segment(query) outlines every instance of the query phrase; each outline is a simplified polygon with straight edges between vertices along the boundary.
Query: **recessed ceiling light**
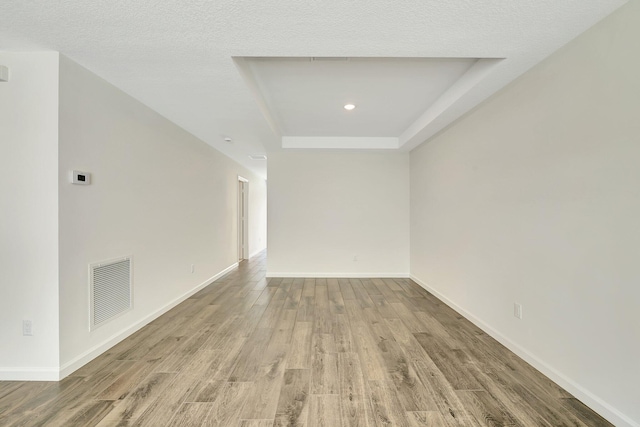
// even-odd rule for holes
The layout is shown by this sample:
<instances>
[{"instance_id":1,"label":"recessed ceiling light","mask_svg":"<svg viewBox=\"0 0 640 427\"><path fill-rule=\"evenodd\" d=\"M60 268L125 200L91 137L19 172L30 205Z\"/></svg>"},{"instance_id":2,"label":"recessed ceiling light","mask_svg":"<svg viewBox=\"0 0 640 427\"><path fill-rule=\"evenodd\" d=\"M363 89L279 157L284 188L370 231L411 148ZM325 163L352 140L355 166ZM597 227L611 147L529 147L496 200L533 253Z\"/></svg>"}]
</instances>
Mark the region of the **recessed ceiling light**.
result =
<instances>
[{"instance_id":1,"label":"recessed ceiling light","mask_svg":"<svg viewBox=\"0 0 640 427\"><path fill-rule=\"evenodd\" d=\"M230 143L232 142L232 138L229 137L225 137L224 140L225 142Z\"/></svg>"},{"instance_id":2,"label":"recessed ceiling light","mask_svg":"<svg viewBox=\"0 0 640 427\"><path fill-rule=\"evenodd\" d=\"M349 111L350 111L356 108L357 107L353 104L346 104L345 106L344 104L344 109L348 110Z\"/></svg>"},{"instance_id":3,"label":"recessed ceiling light","mask_svg":"<svg viewBox=\"0 0 640 427\"><path fill-rule=\"evenodd\" d=\"M249 155L249 158L253 160L265 160L268 158L264 155Z\"/></svg>"}]
</instances>

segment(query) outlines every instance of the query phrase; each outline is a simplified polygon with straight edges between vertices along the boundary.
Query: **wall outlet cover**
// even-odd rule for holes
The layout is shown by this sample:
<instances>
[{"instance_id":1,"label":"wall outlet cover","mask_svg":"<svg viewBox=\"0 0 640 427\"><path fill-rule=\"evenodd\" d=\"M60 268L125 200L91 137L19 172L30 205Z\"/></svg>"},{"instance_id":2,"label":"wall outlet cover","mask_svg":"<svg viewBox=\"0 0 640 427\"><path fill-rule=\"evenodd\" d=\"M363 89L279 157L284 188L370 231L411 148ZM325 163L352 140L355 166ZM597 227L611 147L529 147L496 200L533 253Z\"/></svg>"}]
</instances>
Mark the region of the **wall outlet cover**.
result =
<instances>
[{"instance_id":1,"label":"wall outlet cover","mask_svg":"<svg viewBox=\"0 0 640 427\"><path fill-rule=\"evenodd\" d=\"M9 80L9 71L8 67L0 65L0 82L8 82Z\"/></svg>"},{"instance_id":2,"label":"wall outlet cover","mask_svg":"<svg viewBox=\"0 0 640 427\"><path fill-rule=\"evenodd\" d=\"M519 318L517 319L522 319L522 305L517 303L514 303L514 317Z\"/></svg>"},{"instance_id":3,"label":"wall outlet cover","mask_svg":"<svg viewBox=\"0 0 640 427\"><path fill-rule=\"evenodd\" d=\"M32 321L30 320L23 320L23 336L31 336L33 335L32 326Z\"/></svg>"}]
</instances>

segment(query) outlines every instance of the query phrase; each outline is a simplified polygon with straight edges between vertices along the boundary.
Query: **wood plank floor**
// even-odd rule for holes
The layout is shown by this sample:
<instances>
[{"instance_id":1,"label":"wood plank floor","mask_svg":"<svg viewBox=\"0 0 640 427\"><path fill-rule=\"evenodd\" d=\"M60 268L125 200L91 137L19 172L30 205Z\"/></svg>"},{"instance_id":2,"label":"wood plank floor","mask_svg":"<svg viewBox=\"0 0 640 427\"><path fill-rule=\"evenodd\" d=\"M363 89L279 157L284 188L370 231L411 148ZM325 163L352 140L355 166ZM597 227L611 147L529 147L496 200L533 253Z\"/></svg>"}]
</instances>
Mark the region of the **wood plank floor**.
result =
<instances>
[{"instance_id":1,"label":"wood plank floor","mask_svg":"<svg viewBox=\"0 0 640 427\"><path fill-rule=\"evenodd\" d=\"M265 253L261 254L189 299L60 382L0 382L0 426L220 426L257 427L280 426L437 426L611 426L587 407L416 284L406 279L265 279Z\"/></svg>"}]
</instances>

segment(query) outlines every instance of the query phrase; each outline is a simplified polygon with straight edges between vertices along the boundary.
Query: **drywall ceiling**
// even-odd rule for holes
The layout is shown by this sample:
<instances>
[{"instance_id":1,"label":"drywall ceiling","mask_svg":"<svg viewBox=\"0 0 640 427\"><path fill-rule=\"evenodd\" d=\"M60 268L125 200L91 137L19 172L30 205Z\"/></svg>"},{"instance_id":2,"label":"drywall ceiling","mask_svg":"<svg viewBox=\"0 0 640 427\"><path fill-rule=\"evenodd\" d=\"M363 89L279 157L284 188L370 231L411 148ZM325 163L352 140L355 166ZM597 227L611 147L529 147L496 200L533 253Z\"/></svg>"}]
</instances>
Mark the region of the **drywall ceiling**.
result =
<instances>
[{"instance_id":1,"label":"drywall ceiling","mask_svg":"<svg viewBox=\"0 0 640 427\"><path fill-rule=\"evenodd\" d=\"M258 89L254 94L258 102L266 107L263 112L274 126L276 133L282 134L289 147L298 139L305 141L312 137L319 142L319 149L330 139L362 138L372 147L376 141L389 140L398 148L397 137L472 67L477 59L391 58L243 58L237 65L246 68L246 77L253 80L249 85ZM356 105L350 112L343 107L348 104Z\"/></svg>"},{"instance_id":2,"label":"drywall ceiling","mask_svg":"<svg viewBox=\"0 0 640 427\"><path fill-rule=\"evenodd\" d=\"M96 1L76 0L44 1L3 0L0 4L0 50L56 50L76 61L234 159L261 175L266 176L266 162L249 159L250 155L282 149L283 136L268 115L269 109L255 96L260 90L234 58L263 57L438 58L505 58L501 60L480 60L452 84L397 136L398 149L409 150L421 143L570 40L626 2L622 0L412 0L400 2L381 0L330 0L319 2L268 0L240 2L234 0ZM301 126L303 120L292 116L276 118L285 126ZM309 131L301 130L308 137L321 135L324 131L310 119ZM308 97L322 97L319 89L308 91ZM234 140L230 144L223 140L228 136Z\"/></svg>"}]
</instances>

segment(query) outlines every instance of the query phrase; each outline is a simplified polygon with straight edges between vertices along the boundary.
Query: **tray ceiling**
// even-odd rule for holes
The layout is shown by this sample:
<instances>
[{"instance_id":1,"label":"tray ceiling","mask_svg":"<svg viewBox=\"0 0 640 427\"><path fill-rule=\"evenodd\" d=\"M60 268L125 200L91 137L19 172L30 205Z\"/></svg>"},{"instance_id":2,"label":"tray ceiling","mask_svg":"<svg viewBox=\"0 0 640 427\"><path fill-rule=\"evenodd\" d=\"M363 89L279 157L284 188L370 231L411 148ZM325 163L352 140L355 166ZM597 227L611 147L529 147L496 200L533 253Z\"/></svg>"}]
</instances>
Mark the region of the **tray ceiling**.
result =
<instances>
[{"instance_id":1,"label":"tray ceiling","mask_svg":"<svg viewBox=\"0 0 640 427\"><path fill-rule=\"evenodd\" d=\"M474 0L412 0L400 2L369 0L306 2L278 0L263 0L258 2L179 0L157 2L64 0L53 2L42 0L5 0L0 3L0 50L56 50L66 55L253 171L266 177L266 162L248 157L282 149L292 137L320 138L324 137L347 138L350 145L364 142L353 138L396 138L399 150L411 150L626 2L622 0ZM337 77L328 91L307 87L308 82L320 78L318 85L330 83L329 76L347 75L328 69L326 78L310 68L297 78L282 79L277 67L291 71L302 64L264 62L254 67L264 80L252 83L238 58L274 58L344 57L353 58L378 58L351 62L357 66L369 60L377 64L366 72L384 88L361 78L349 87L345 77ZM328 110L332 95L338 101L338 82L346 89L342 99L360 95L351 122L340 121L340 113ZM297 144L313 146L313 140L297 140ZM466 72L463 67L472 59L479 58ZM376 98L388 97L389 102L383 106ZM412 86L415 90L415 99L406 94ZM437 83L429 88L431 73ZM448 68L452 74L437 72ZM351 87L354 95L345 92ZM341 140L332 140L339 147Z\"/></svg>"}]
</instances>

